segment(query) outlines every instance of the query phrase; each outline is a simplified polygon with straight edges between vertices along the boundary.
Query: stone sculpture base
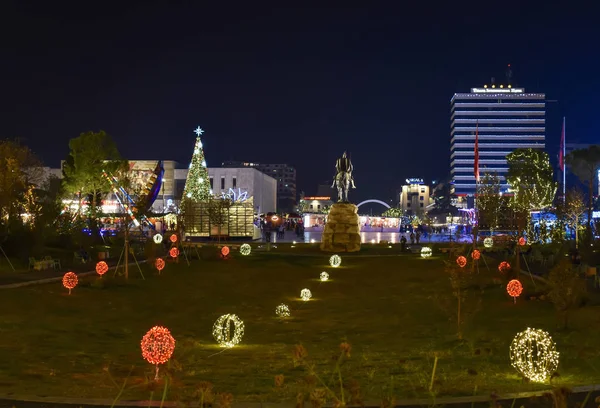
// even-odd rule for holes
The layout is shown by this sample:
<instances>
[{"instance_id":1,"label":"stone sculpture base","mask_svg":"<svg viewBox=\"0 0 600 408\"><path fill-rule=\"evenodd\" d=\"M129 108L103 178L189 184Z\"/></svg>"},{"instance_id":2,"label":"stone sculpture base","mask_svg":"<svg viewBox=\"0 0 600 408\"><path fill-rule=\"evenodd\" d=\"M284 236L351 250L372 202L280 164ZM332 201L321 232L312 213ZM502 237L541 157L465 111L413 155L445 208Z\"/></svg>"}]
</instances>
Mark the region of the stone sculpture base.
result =
<instances>
[{"instance_id":1,"label":"stone sculpture base","mask_svg":"<svg viewBox=\"0 0 600 408\"><path fill-rule=\"evenodd\" d=\"M320 247L321 251L334 252L355 252L360 250L361 243L360 232L359 217L357 213L358 207L350 203L335 203L332 206L327 218Z\"/></svg>"}]
</instances>

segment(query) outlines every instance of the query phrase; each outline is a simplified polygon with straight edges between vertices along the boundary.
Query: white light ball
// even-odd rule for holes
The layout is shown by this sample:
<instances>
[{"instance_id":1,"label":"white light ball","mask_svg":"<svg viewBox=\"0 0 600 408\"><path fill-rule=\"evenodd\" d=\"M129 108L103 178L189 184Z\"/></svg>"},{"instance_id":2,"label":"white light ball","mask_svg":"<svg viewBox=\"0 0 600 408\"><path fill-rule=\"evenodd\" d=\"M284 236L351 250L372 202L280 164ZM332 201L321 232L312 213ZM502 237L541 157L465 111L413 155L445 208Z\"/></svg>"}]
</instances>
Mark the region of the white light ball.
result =
<instances>
[{"instance_id":1,"label":"white light ball","mask_svg":"<svg viewBox=\"0 0 600 408\"><path fill-rule=\"evenodd\" d=\"M153 236L153 241L157 244L158 244L162 243L163 237L161 234L158 233Z\"/></svg>"},{"instance_id":2,"label":"white light ball","mask_svg":"<svg viewBox=\"0 0 600 408\"><path fill-rule=\"evenodd\" d=\"M277 316L281 318L289 317L290 315L290 311L288 306L284 304L279 304L281 305L277 306L275 311Z\"/></svg>"},{"instance_id":3,"label":"white light ball","mask_svg":"<svg viewBox=\"0 0 600 408\"><path fill-rule=\"evenodd\" d=\"M199 183L203 183L204 181L205 180L201 177L199 177L198 180Z\"/></svg>"},{"instance_id":4,"label":"white light ball","mask_svg":"<svg viewBox=\"0 0 600 408\"><path fill-rule=\"evenodd\" d=\"M320 280L324 282L324 281L328 281L329 279L329 274L326 272L321 272L320 276Z\"/></svg>"},{"instance_id":5,"label":"white light ball","mask_svg":"<svg viewBox=\"0 0 600 408\"><path fill-rule=\"evenodd\" d=\"M342 259L341 258L340 256L336 254L337 255L332 255L329 260L330 265L335 268L339 267L341 264Z\"/></svg>"},{"instance_id":6,"label":"white light ball","mask_svg":"<svg viewBox=\"0 0 600 408\"><path fill-rule=\"evenodd\" d=\"M192 196L192 193L190 192L185 195L189 198L193 197Z\"/></svg>"},{"instance_id":7,"label":"white light ball","mask_svg":"<svg viewBox=\"0 0 600 408\"><path fill-rule=\"evenodd\" d=\"M217 319L213 326L213 336L217 342L222 347L230 348L240 343L244 333L244 323L236 314L226 314Z\"/></svg>"},{"instance_id":8,"label":"white light ball","mask_svg":"<svg viewBox=\"0 0 600 408\"><path fill-rule=\"evenodd\" d=\"M311 239L310 242L311 243L315 243L315 239Z\"/></svg>"},{"instance_id":9,"label":"white light ball","mask_svg":"<svg viewBox=\"0 0 600 408\"><path fill-rule=\"evenodd\" d=\"M201 148L203 147L203 145L201 141L198 141L198 147Z\"/></svg>"},{"instance_id":10,"label":"white light ball","mask_svg":"<svg viewBox=\"0 0 600 408\"><path fill-rule=\"evenodd\" d=\"M206 161L203 160L201 164L202 164L203 167L206 167L207 166Z\"/></svg>"},{"instance_id":11,"label":"white light ball","mask_svg":"<svg viewBox=\"0 0 600 408\"><path fill-rule=\"evenodd\" d=\"M303 301L307 301L311 299L312 295L311 291L309 289L305 288L306 289L302 289L300 296L301 297Z\"/></svg>"},{"instance_id":12,"label":"white light ball","mask_svg":"<svg viewBox=\"0 0 600 408\"><path fill-rule=\"evenodd\" d=\"M195 149L194 152L194 154L199 154L200 150L199 152L199 149Z\"/></svg>"},{"instance_id":13,"label":"white light ball","mask_svg":"<svg viewBox=\"0 0 600 408\"><path fill-rule=\"evenodd\" d=\"M429 247L422 247L421 252L421 257L424 258L428 258L432 256L432 249Z\"/></svg>"},{"instance_id":14,"label":"white light ball","mask_svg":"<svg viewBox=\"0 0 600 408\"><path fill-rule=\"evenodd\" d=\"M559 360L559 354L556 350L556 346L550 335L545 331L538 329L527 328L526 330L517 334L510 345L510 357L512 366L527 379L534 382L546 382L558 368Z\"/></svg>"},{"instance_id":15,"label":"white light ball","mask_svg":"<svg viewBox=\"0 0 600 408\"><path fill-rule=\"evenodd\" d=\"M489 237L486 237L484 240L484 246L485 248L489 248L493 247L494 241L493 243L493 238Z\"/></svg>"},{"instance_id":16,"label":"white light ball","mask_svg":"<svg viewBox=\"0 0 600 408\"><path fill-rule=\"evenodd\" d=\"M251 252L251 247L249 244L245 243L240 246L240 254L246 256L250 254Z\"/></svg>"}]
</instances>

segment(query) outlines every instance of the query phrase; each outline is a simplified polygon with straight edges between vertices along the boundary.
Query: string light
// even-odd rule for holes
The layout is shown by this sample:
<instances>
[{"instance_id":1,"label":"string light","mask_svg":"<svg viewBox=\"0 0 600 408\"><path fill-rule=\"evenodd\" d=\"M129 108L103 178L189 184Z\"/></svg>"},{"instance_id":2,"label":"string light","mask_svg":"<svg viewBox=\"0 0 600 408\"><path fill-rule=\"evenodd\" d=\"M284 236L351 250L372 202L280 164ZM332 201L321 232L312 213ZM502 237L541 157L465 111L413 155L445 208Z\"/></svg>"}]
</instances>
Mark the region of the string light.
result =
<instances>
[{"instance_id":1,"label":"string light","mask_svg":"<svg viewBox=\"0 0 600 408\"><path fill-rule=\"evenodd\" d=\"M221 253L223 257L227 257L229 255L230 251L229 247L227 246L225 246L221 248Z\"/></svg>"},{"instance_id":2,"label":"string light","mask_svg":"<svg viewBox=\"0 0 600 408\"><path fill-rule=\"evenodd\" d=\"M428 258L432 256L432 249L429 247L423 247L420 252L421 257L424 258Z\"/></svg>"},{"instance_id":3,"label":"string light","mask_svg":"<svg viewBox=\"0 0 600 408\"><path fill-rule=\"evenodd\" d=\"M155 261L155 266L156 268L159 272L163 270L165 266L165 261L161 258L157 258Z\"/></svg>"},{"instance_id":4,"label":"string light","mask_svg":"<svg viewBox=\"0 0 600 408\"><path fill-rule=\"evenodd\" d=\"M493 238L489 237L486 237L484 240L484 246L485 248L489 248L493 247L494 241L493 243Z\"/></svg>"},{"instance_id":5,"label":"string light","mask_svg":"<svg viewBox=\"0 0 600 408\"><path fill-rule=\"evenodd\" d=\"M520 237L518 241L518 243L521 247L522 246L526 245L526 241L524 237Z\"/></svg>"},{"instance_id":6,"label":"string light","mask_svg":"<svg viewBox=\"0 0 600 408\"><path fill-rule=\"evenodd\" d=\"M167 362L172 356L175 346L175 340L167 328L160 326L153 326L143 337L140 344L143 358L151 364L156 365L156 374L155 378L158 378L158 365Z\"/></svg>"},{"instance_id":7,"label":"string light","mask_svg":"<svg viewBox=\"0 0 600 408\"><path fill-rule=\"evenodd\" d=\"M68 289L70 295L72 289L77 286L78 282L78 278L76 274L72 272L67 272L63 277L62 282L64 287Z\"/></svg>"},{"instance_id":8,"label":"string light","mask_svg":"<svg viewBox=\"0 0 600 408\"><path fill-rule=\"evenodd\" d=\"M527 328L526 330L517 334L513 340L510 347L510 357L512 366L523 376L533 382L546 382L558 368L559 360L559 352L556 351L556 346L550 335L545 331L538 329Z\"/></svg>"},{"instance_id":9,"label":"string light","mask_svg":"<svg viewBox=\"0 0 600 408\"><path fill-rule=\"evenodd\" d=\"M281 304L277 306L275 312L278 317L283 318L288 317L290 316L290 312L289 307L285 304Z\"/></svg>"},{"instance_id":10,"label":"string light","mask_svg":"<svg viewBox=\"0 0 600 408\"><path fill-rule=\"evenodd\" d=\"M300 296L303 301L308 301L311 299L312 295L311 291L309 289L305 288L301 290Z\"/></svg>"},{"instance_id":11,"label":"string light","mask_svg":"<svg viewBox=\"0 0 600 408\"><path fill-rule=\"evenodd\" d=\"M471 256L473 260L479 260L481 256L481 254L479 250L476 249L472 251Z\"/></svg>"},{"instance_id":12,"label":"string light","mask_svg":"<svg viewBox=\"0 0 600 408\"><path fill-rule=\"evenodd\" d=\"M163 236L159 233L158 233L153 236L153 241L157 244L163 243L162 242L163 240Z\"/></svg>"},{"instance_id":13,"label":"string light","mask_svg":"<svg viewBox=\"0 0 600 408\"><path fill-rule=\"evenodd\" d=\"M336 254L337 255L332 255L329 260L330 265L335 268L339 267L341 264L342 259L341 258L340 256Z\"/></svg>"},{"instance_id":14,"label":"string light","mask_svg":"<svg viewBox=\"0 0 600 408\"><path fill-rule=\"evenodd\" d=\"M251 247L249 244L245 243L246 244L242 244L240 248L240 254L244 256L246 256L250 254L251 252Z\"/></svg>"},{"instance_id":15,"label":"string light","mask_svg":"<svg viewBox=\"0 0 600 408\"><path fill-rule=\"evenodd\" d=\"M323 272L320 273L320 281L328 281L329 279L329 275L328 273L323 271Z\"/></svg>"},{"instance_id":16,"label":"string light","mask_svg":"<svg viewBox=\"0 0 600 408\"><path fill-rule=\"evenodd\" d=\"M172 258L177 258L179 254L179 252L178 248L174 247L170 249L169 254Z\"/></svg>"},{"instance_id":17,"label":"string light","mask_svg":"<svg viewBox=\"0 0 600 408\"><path fill-rule=\"evenodd\" d=\"M499 272L504 274L504 273L508 272L511 268L510 264L506 261L503 261L499 264L498 268Z\"/></svg>"},{"instance_id":18,"label":"string light","mask_svg":"<svg viewBox=\"0 0 600 408\"><path fill-rule=\"evenodd\" d=\"M456 261L459 266L460 267L462 268L466 266L467 262L467 260L464 256L461 256L457 257Z\"/></svg>"},{"instance_id":19,"label":"string light","mask_svg":"<svg viewBox=\"0 0 600 408\"><path fill-rule=\"evenodd\" d=\"M105 274L108 270L109 268L106 262L104 261L99 261L96 265L95 269L97 273L101 276Z\"/></svg>"},{"instance_id":20,"label":"string light","mask_svg":"<svg viewBox=\"0 0 600 408\"><path fill-rule=\"evenodd\" d=\"M213 327L213 336L217 342L222 347L230 348L240 343L244 333L244 323L236 314L226 314L218 318Z\"/></svg>"},{"instance_id":21,"label":"string light","mask_svg":"<svg viewBox=\"0 0 600 408\"><path fill-rule=\"evenodd\" d=\"M520 281L516 279L512 279L514 280L509 281L506 288L508 294L513 297L514 302L516 303L516 297L520 296L523 290L523 287Z\"/></svg>"}]
</instances>

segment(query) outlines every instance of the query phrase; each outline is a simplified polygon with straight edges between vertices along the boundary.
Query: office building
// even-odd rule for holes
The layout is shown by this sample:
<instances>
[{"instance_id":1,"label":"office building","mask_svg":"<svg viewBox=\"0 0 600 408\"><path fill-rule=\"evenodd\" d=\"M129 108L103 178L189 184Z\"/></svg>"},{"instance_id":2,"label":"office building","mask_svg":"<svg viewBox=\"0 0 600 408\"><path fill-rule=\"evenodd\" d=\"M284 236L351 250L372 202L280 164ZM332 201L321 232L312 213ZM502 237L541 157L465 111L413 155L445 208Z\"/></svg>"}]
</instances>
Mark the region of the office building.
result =
<instances>
[{"instance_id":1,"label":"office building","mask_svg":"<svg viewBox=\"0 0 600 408\"><path fill-rule=\"evenodd\" d=\"M453 184L453 193L459 197L460 206L467 207L467 197L473 198L477 190L474 171L474 151L476 132L478 133L478 143L480 180L486 173L497 173L501 180L503 192L508 190L505 177L508 170L506 156L516 148L526 148L545 149L545 93L527 93L524 88L513 87L510 83L504 85L491 84L478 88L472 88L470 93L455 93L451 100L451 173Z\"/></svg>"},{"instance_id":2,"label":"office building","mask_svg":"<svg viewBox=\"0 0 600 408\"><path fill-rule=\"evenodd\" d=\"M406 179L406 184L402 186L399 196L399 209L400 207L405 215L421 215L426 212L427 207L432 203L430 196L430 187L424 183L423 179L412 178L410 179Z\"/></svg>"}]
</instances>

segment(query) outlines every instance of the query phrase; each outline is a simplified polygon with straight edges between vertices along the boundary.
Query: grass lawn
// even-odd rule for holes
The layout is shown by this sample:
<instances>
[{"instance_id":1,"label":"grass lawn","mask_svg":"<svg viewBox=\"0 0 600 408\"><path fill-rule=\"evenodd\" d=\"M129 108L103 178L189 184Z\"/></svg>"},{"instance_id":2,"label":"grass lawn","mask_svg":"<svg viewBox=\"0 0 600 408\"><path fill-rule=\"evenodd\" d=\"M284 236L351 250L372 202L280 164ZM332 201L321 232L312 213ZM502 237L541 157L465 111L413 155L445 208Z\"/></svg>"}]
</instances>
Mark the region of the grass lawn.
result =
<instances>
[{"instance_id":1,"label":"grass lawn","mask_svg":"<svg viewBox=\"0 0 600 408\"><path fill-rule=\"evenodd\" d=\"M254 254L248 257L234 256L231 260L193 261L190 268L184 263L168 264L160 277L147 269L144 282L132 268L130 282L108 278L103 289L91 284L95 279L83 279L70 297L60 283L0 291L0 394L18 396L26 395L113 398L132 369L122 399L149 399L147 378L153 378L154 368L141 357L139 341L148 329L157 324L168 326L177 342L172 366L174 382L168 398L173 399L191 394L201 380L213 383L216 392L232 392L236 401L295 401L297 393L309 391L312 383L304 366L294 366L292 354L295 345L302 344L321 379L328 383L343 340L352 345L351 357L341 368L345 381L356 380L365 400L378 400L391 392L398 398L427 397L434 355L439 356L434 392L439 396L460 395L483 394L523 391L549 387L524 382L509 364L508 347L514 335L529 326L548 330L553 336L562 355L556 384L572 385L600 383L600 306L588 306L573 312L570 331L557 331L553 306L545 301L518 300L516 306L492 277L498 276L494 264L482 269L476 280L478 289L473 288L464 308L470 313L463 342L456 339L455 303L441 257L425 260L413 255L394 257L346 257L338 270L327 266L328 255L306 256ZM212 338L213 321L225 313L236 313L246 324L242 343L232 349L220 349ZM289 305L293 316L282 321L275 316L275 307L282 302ZM308 303L299 300L300 289L309 288L314 296ZM274 376L282 374L286 378L283 387L275 387ZM319 282L318 277L322 270L330 272L330 282ZM532 281L522 279L528 292ZM472 307L480 297L479 308Z\"/></svg>"}]
</instances>

